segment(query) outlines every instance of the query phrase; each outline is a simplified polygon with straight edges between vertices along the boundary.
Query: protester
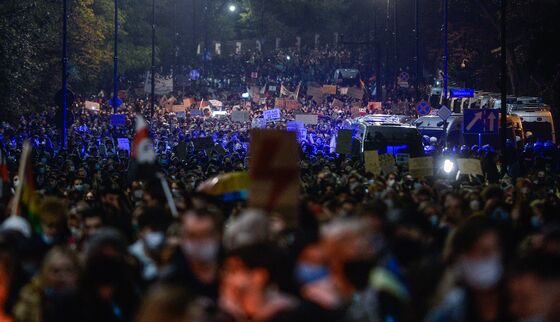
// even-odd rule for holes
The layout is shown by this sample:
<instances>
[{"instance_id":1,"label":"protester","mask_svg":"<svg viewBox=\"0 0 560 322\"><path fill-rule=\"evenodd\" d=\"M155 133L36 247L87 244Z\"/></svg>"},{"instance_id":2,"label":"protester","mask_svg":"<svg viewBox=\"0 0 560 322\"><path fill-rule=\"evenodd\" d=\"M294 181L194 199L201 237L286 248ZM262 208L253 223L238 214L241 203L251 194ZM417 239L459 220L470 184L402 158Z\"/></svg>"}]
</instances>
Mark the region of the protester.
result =
<instances>
[{"instance_id":1,"label":"protester","mask_svg":"<svg viewBox=\"0 0 560 322\"><path fill-rule=\"evenodd\" d=\"M530 147L512 147L508 154L516 160L503 163L489 147L442 151L430 146L435 161L440 156L482 160L483 177L454 180L436 175L420 178L400 164L378 173L367 168L361 155L336 154L337 131L359 114L372 114L372 110L360 109L372 95L372 82L364 50L325 49L278 50L267 56L257 52L215 58L205 66L200 80L187 80L173 98L160 100L153 111L146 97L135 95L132 86L118 113L124 115L124 125L112 122L112 110L100 96L78 96L71 108L75 122L68 127L67 148L62 148L53 108L21 117L18 123L0 123L2 157L0 166L7 171L7 179L2 176L0 243L0 321L170 321L396 321L557 321L557 258L560 251L560 204L558 168L560 156L553 144L534 141ZM248 171L252 128L285 130L298 113L317 114L317 124L306 124L298 134L300 167L298 205L288 218L248 204L246 187L231 185L226 193L206 192L200 183L220 182L217 176ZM310 95L322 85L334 83L334 71L342 66L359 68L366 82L363 101L343 94ZM413 99L414 91L385 86L382 112L414 116ZM295 109L281 108L281 119L261 123L264 111L276 107L275 99L282 90L297 98ZM18 195L18 188L35 192L38 207L32 212ZM182 98L191 103L184 113L170 111ZM233 122L233 112L247 112L249 120ZM100 110L85 109L86 99L100 102ZM144 120L142 137L134 138L138 119ZM25 165L23 154L26 139L32 148ZM221 107L206 104L210 99L221 100ZM21 178L18 170L22 164L27 170Z\"/></svg>"}]
</instances>

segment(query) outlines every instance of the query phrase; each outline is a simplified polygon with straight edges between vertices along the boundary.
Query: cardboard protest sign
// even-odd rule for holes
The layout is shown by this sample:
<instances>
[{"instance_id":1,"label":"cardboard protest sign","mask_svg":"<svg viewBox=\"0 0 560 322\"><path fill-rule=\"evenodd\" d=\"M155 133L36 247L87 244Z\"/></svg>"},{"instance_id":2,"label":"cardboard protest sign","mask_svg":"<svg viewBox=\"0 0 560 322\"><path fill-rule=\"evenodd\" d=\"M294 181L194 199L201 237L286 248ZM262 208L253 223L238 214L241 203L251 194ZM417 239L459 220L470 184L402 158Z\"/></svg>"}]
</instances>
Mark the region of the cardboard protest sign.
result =
<instances>
[{"instance_id":1,"label":"cardboard protest sign","mask_svg":"<svg viewBox=\"0 0 560 322\"><path fill-rule=\"evenodd\" d=\"M396 164L399 165L404 166L408 166L410 157L410 154L406 153L397 153L396 156Z\"/></svg>"},{"instance_id":2,"label":"cardboard protest sign","mask_svg":"<svg viewBox=\"0 0 560 322\"><path fill-rule=\"evenodd\" d=\"M280 109L276 108L275 109L265 110L263 113L263 118L267 121L271 121L280 120L281 118L281 114Z\"/></svg>"},{"instance_id":3,"label":"cardboard protest sign","mask_svg":"<svg viewBox=\"0 0 560 322\"><path fill-rule=\"evenodd\" d=\"M368 110L373 111L378 111L382 110L382 102L373 101L369 101L371 102L368 102L368 107L367 105Z\"/></svg>"},{"instance_id":4,"label":"cardboard protest sign","mask_svg":"<svg viewBox=\"0 0 560 322\"><path fill-rule=\"evenodd\" d=\"M110 118L110 125L116 127L125 126L126 124L126 115L122 114L112 114Z\"/></svg>"},{"instance_id":5,"label":"cardboard protest sign","mask_svg":"<svg viewBox=\"0 0 560 322\"><path fill-rule=\"evenodd\" d=\"M171 112L177 113L181 112L185 112L186 111L186 107L183 105L173 105L171 108Z\"/></svg>"},{"instance_id":6,"label":"cardboard protest sign","mask_svg":"<svg viewBox=\"0 0 560 322\"><path fill-rule=\"evenodd\" d=\"M298 121L299 121L306 125L314 125L318 124L318 115L312 114L296 114L295 116L295 120Z\"/></svg>"},{"instance_id":7,"label":"cardboard protest sign","mask_svg":"<svg viewBox=\"0 0 560 322\"><path fill-rule=\"evenodd\" d=\"M341 110L345 107L344 106L343 102L335 98L333 101L332 105L333 109L336 109Z\"/></svg>"},{"instance_id":8,"label":"cardboard protest sign","mask_svg":"<svg viewBox=\"0 0 560 322\"><path fill-rule=\"evenodd\" d=\"M371 150L373 151L365 151L364 154L364 161L365 171L373 174L377 176L381 174L381 168L379 156L377 151L375 150Z\"/></svg>"},{"instance_id":9,"label":"cardboard protest sign","mask_svg":"<svg viewBox=\"0 0 560 322\"><path fill-rule=\"evenodd\" d=\"M190 108L194 103L195 102L193 98L183 98L183 104L181 105L187 106L185 107Z\"/></svg>"},{"instance_id":10,"label":"cardboard protest sign","mask_svg":"<svg viewBox=\"0 0 560 322\"><path fill-rule=\"evenodd\" d=\"M85 101L85 106L84 104L85 109L91 110L92 111L100 111L100 104L96 102L89 101Z\"/></svg>"},{"instance_id":11,"label":"cardboard protest sign","mask_svg":"<svg viewBox=\"0 0 560 322\"><path fill-rule=\"evenodd\" d=\"M299 108L300 106L299 102L297 100L293 99L286 99L285 102L285 109L288 110L294 110Z\"/></svg>"},{"instance_id":12,"label":"cardboard protest sign","mask_svg":"<svg viewBox=\"0 0 560 322\"><path fill-rule=\"evenodd\" d=\"M250 121L250 116L249 112L243 111L232 111L231 116L233 122L246 122Z\"/></svg>"},{"instance_id":13,"label":"cardboard protest sign","mask_svg":"<svg viewBox=\"0 0 560 322\"><path fill-rule=\"evenodd\" d=\"M249 206L263 209L272 214L276 213L281 215L288 227L295 227L297 223L300 191L299 184L299 148L296 138L296 134L292 132L273 130L251 130L251 142L249 150L249 174L250 178L249 201Z\"/></svg>"},{"instance_id":14,"label":"cardboard protest sign","mask_svg":"<svg viewBox=\"0 0 560 322\"><path fill-rule=\"evenodd\" d=\"M483 173L480 160L476 159L457 159L457 163L460 174L472 175L476 175L483 176Z\"/></svg>"},{"instance_id":15,"label":"cardboard protest sign","mask_svg":"<svg viewBox=\"0 0 560 322\"><path fill-rule=\"evenodd\" d=\"M396 170L395 163L395 159L393 155L388 153L384 154L382 154L379 156L382 173L386 174L397 171Z\"/></svg>"},{"instance_id":16,"label":"cardboard protest sign","mask_svg":"<svg viewBox=\"0 0 560 322\"><path fill-rule=\"evenodd\" d=\"M409 158L409 172L412 177L420 179L426 177L433 176L433 172L434 168L433 163L433 157L420 157L418 158Z\"/></svg>"},{"instance_id":17,"label":"cardboard protest sign","mask_svg":"<svg viewBox=\"0 0 560 322\"><path fill-rule=\"evenodd\" d=\"M351 154L352 152L353 131L352 130L344 129L340 129L342 130L338 130L337 136L336 147L335 152L341 154Z\"/></svg>"},{"instance_id":18,"label":"cardboard protest sign","mask_svg":"<svg viewBox=\"0 0 560 322\"><path fill-rule=\"evenodd\" d=\"M335 85L323 85L322 88L323 94L336 95L337 91L337 86Z\"/></svg>"},{"instance_id":19,"label":"cardboard protest sign","mask_svg":"<svg viewBox=\"0 0 560 322\"><path fill-rule=\"evenodd\" d=\"M130 142L128 138L117 138L117 145L118 149L122 150L126 150L130 155Z\"/></svg>"},{"instance_id":20,"label":"cardboard protest sign","mask_svg":"<svg viewBox=\"0 0 560 322\"><path fill-rule=\"evenodd\" d=\"M276 97L274 106L277 108L285 109L284 108L286 107L286 103L284 98L277 98Z\"/></svg>"},{"instance_id":21,"label":"cardboard protest sign","mask_svg":"<svg viewBox=\"0 0 560 322\"><path fill-rule=\"evenodd\" d=\"M164 95L173 92L173 78L170 76L161 76L156 74L154 78L155 80L155 84L154 91L156 95ZM144 89L145 93L151 93L151 74L148 70L146 77L144 85Z\"/></svg>"}]
</instances>

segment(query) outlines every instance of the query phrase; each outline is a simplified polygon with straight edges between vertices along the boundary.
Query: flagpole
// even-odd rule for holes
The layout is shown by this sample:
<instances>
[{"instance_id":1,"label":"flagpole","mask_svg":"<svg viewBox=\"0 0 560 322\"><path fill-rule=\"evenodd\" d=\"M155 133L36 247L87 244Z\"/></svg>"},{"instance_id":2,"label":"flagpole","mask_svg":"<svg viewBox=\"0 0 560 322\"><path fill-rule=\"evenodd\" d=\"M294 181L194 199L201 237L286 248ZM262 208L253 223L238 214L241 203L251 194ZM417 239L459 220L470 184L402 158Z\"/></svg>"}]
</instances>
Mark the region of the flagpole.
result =
<instances>
[{"instance_id":1,"label":"flagpole","mask_svg":"<svg viewBox=\"0 0 560 322\"><path fill-rule=\"evenodd\" d=\"M157 175L160 180L165 195L169 206L170 207L170 211L172 215L174 218L178 218L178 212L172 195L168 184L163 174L162 173L158 173Z\"/></svg>"},{"instance_id":2,"label":"flagpole","mask_svg":"<svg viewBox=\"0 0 560 322\"><path fill-rule=\"evenodd\" d=\"M13 216L18 215L19 202L21 198L21 196L24 180L25 172L25 168L27 164L27 160L31 150L30 144L27 139L24 143L19 165L18 174L18 180L19 182L16 188L16 192L15 197L13 201L11 215Z\"/></svg>"},{"instance_id":3,"label":"flagpole","mask_svg":"<svg viewBox=\"0 0 560 322\"><path fill-rule=\"evenodd\" d=\"M156 35L155 18L155 0L152 0L152 27L151 60L151 113L152 117L155 112L155 39Z\"/></svg>"}]
</instances>

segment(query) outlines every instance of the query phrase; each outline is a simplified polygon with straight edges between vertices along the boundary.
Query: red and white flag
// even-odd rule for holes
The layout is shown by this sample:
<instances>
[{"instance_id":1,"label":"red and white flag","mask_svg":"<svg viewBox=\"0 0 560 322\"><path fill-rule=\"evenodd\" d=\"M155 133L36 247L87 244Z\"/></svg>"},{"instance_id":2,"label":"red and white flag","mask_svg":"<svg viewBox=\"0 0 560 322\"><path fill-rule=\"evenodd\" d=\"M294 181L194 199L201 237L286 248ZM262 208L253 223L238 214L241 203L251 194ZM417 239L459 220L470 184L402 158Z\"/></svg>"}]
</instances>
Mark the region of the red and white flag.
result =
<instances>
[{"instance_id":1,"label":"red and white flag","mask_svg":"<svg viewBox=\"0 0 560 322\"><path fill-rule=\"evenodd\" d=\"M153 142L149 135L149 131L146 123L143 117L139 113L136 117L136 133L134 138L133 143L131 154L131 158L137 162L141 164L146 164L155 163L156 155L153 146Z\"/></svg>"}]
</instances>

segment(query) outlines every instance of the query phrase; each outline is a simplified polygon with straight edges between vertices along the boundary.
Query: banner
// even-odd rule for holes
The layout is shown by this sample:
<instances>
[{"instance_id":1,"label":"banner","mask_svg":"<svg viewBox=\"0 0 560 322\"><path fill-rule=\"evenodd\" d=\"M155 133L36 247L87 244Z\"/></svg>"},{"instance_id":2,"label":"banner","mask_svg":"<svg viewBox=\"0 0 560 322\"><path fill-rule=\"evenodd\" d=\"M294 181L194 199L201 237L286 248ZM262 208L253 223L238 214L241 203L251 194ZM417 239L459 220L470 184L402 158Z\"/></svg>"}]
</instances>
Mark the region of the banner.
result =
<instances>
[{"instance_id":1,"label":"banner","mask_svg":"<svg viewBox=\"0 0 560 322\"><path fill-rule=\"evenodd\" d=\"M184 112L186 111L186 107L183 105L173 105L171 108L171 112L175 113Z\"/></svg>"},{"instance_id":2,"label":"banner","mask_svg":"<svg viewBox=\"0 0 560 322\"><path fill-rule=\"evenodd\" d=\"M379 155L381 169L382 171L385 175L396 171L395 163L395 159L393 155L388 153L384 154Z\"/></svg>"},{"instance_id":3,"label":"banner","mask_svg":"<svg viewBox=\"0 0 560 322\"><path fill-rule=\"evenodd\" d=\"M241 111L233 111L231 115L232 121L235 122L246 122L250 121L250 116L249 112Z\"/></svg>"},{"instance_id":4,"label":"banner","mask_svg":"<svg viewBox=\"0 0 560 322\"><path fill-rule=\"evenodd\" d=\"M460 172L460 174L470 175L474 175L483 176L483 173L480 160L476 159L457 159L458 168Z\"/></svg>"},{"instance_id":5,"label":"banner","mask_svg":"<svg viewBox=\"0 0 560 322\"><path fill-rule=\"evenodd\" d=\"M276 108L275 109L265 110L263 113L263 118L267 121L273 121L280 120L281 118L281 113L280 109Z\"/></svg>"},{"instance_id":6,"label":"banner","mask_svg":"<svg viewBox=\"0 0 560 322\"><path fill-rule=\"evenodd\" d=\"M183 105L188 108L190 108L194 103L194 99L192 98L184 98L183 101Z\"/></svg>"},{"instance_id":7,"label":"banner","mask_svg":"<svg viewBox=\"0 0 560 322\"><path fill-rule=\"evenodd\" d=\"M337 86L335 85L323 85L322 88L323 94L336 95L337 91Z\"/></svg>"},{"instance_id":8,"label":"banner","mask_svg":"<svg viewBox=\"0 0 560 322\"><path fill-rule=\"evenodd\" d=\"M368 110L373 111L381 111L382 109L382 102L373 101L369 101L367 106Z\"/></svg>"},{"instance_id":9,"label":"banner","mask_svg":"<svg viewBox=\"0 0 560 322\"><path fill-rule=\"evenodd\" d=\"M301 84L301 81L293 92L288 90L288 88L283 85L281 85L280 94L281 97L285 97L284 96L289 98L296 99L298 98Z\"/></svg>"},{"instance_id":10,"label":"banner","mask_svg":"<svg viewBox=\"0 0 560 322\"><path fill-rule=\"evenodd\" d=\"M295 116L295 120L301 122L306 125L314 125L318 124L318 115L312 114L296 114Z\"/></svg>"},{"instance_id":11,"label":"banner","mask_svg":"<svg viewBox=\"0 0 560 322\"><path fill-rule=\"evenodd\" d=\"M275 130L251 130L251 142L249 150L249 169L250 181L249 206L263 209L269 213L281 214L287 227L294 228L298 222L299 199L300 195L299 174L299 146L297 142L295 133Z\"/></svg>"},{"instance_id":12,"label":"banner","mask_svg":"<svg viewBox=\"0 0 560 322\"><path fill-rule=\"evenodd\" d=\"M89 101L85 101L84 108L93 111L100 111L100 104L96 102Z\"/></svg>"},{"instance_id":13,"label":"banner","mask_svg":"<svg viewBox=\"0 0 560 322\"><path fill-rule=\"evenodd\" d=\"M433 176L433 157L421 157L417 158L409 158L409 172L412 177L419 179L426 177Z\"/></svg>"},{"instance_id":14,"label":"banner","mask_svg":"<svg viewBox=\"0 0 560 322\"><path fill-rule=\"evenodd\" d=\"M173 92L173 76L161 76L157 74L155 76L155 88L154 90L156 95L164 95ZM144 89L145 93L151 93L151 73L149 70L146 75L146 81L145 79Z\"/></svg>"},{"instance_id":15,"label":"banner","mask_svg":"<svg viewBox=\"0 0 560 322\"><path fill-rule=\"evenodd\" d=\"M122 150L126 150L130 155L130 142L128 138L117 138L117 145L118 149Z\"/></svg>"},{"instance_id":16,"label":"banner","mask_svg":"<svg viewBox=\"0 0 560 322\"><path fill-rule=\"evenodd\" d=\"M343 102L335 98L333 101L332 105L333 109L336 109L341 110L345 107L344 106Z\"/></svg>"},{"instance_id":17,"label":"banner","mask_svg":"<svg viewBox=\"0 0 560 322\"><path fill-rule=\"evenodd\" d=\"M293 110L297 109L300 107L300 103L297 100L293 99L287 99L283 102L285 102L285 109L290 111Z\"/></svg>"},{"instance_id":18,"label":"banner","mask_svg":"<svg viewBox=\"0 0 560 322\"><path fill-rule=\"evenodd\" d=\"M381 171L380 161L378 153L375 149L371 151L365 151L364 154L364 161L365 171L373 174L377 176L380 175Z\"/></svg>"}]
</instances>

